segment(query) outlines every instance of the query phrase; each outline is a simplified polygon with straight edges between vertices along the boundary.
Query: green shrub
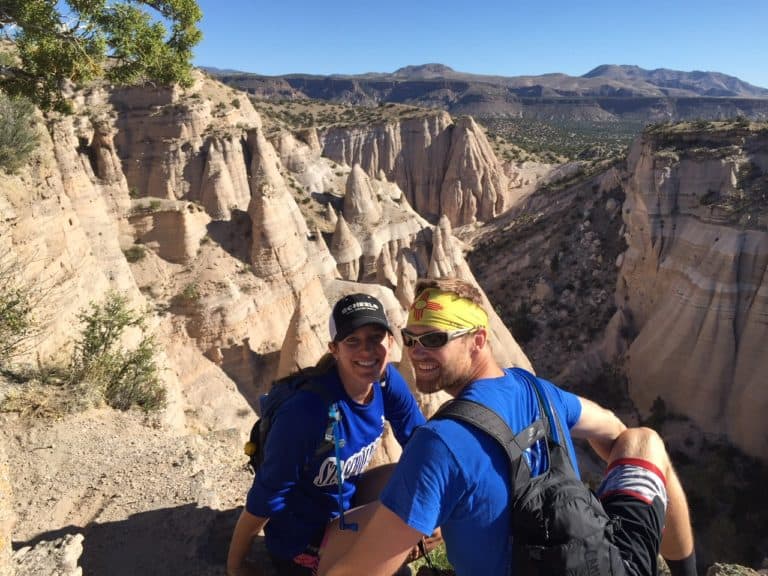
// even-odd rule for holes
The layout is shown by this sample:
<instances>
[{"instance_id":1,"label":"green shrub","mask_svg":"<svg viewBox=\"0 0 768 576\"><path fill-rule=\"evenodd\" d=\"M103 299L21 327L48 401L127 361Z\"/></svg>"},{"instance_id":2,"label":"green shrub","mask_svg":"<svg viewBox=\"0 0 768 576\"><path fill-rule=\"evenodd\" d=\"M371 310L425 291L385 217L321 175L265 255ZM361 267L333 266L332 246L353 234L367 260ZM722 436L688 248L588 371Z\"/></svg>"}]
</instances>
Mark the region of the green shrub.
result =
<instances>
[{"instance_id":1,"label":"green shrub","mask_svg":"<svg viewBox=\"0 0 768 576\"><path fill-rule=\"evenodd\" d=\"M9 255L0 255L0 370L7 370L14 358L28 348L33 337L37 333L38 327L34 318L33 311L40 294L36 294L33 287L25 284L20 280L21 264Z\"/></svg>"},{"instance_id":2,"label":"green shrub","mask_svg":"<svg viewBox=\"0 0 768 576\"><path fill-rule=\"evenodd\" d=\"M162 207L162 202L158 199L154 199L146 203L139 203L134 205L131 212L133 214L150 214L158 211Z\"/></svg>"},{"instance_id":3,"label":"green shrub","mask_svg":"<svg viewBox=\"0 0 768 576\"><path fill-rule=\"evenodd\" d=\"M152 337L146 335L144 314L130 309L124 296L111 291L102 305L91 303L90 310L79 313L78 318L84 325L80 338L76 343L71 364L70 384L78 386L85 394L91 393L101 397L110 407L125 410L135 405L147 411L160 409L165 405L166 393L159 379L159 372L155 359L156 345ZM121 340L127 328L139 328L142 333L141 341L135 349L129 351L122 349Z\"/></svg>"},{"instance_id":4,"label":"green shrub","mask_svg":"<svg viewBox=\"0 0 768 576\"><path fill-rule=\"evenodd\" d=\"M123 251L127 261L130 263L134 263L139 261L143 259L146 255L146 251L144 247L139 245L134 245L129 248Z\"/></svg>"},{"instance_id":5,"label":"green shrub","mask_svg":"<svg viewBox=\"0 0 768 576\"><path fill-rule=\"evenodd\" d=\"M418 573L421 568L433 566L435 570L432 574L453 574L453 568L448 560L445 544L441 544L428 553L429 558L423 557L409 564L409 566L414 574Z\"/></svg>"},{"instance_id":6,"label":"green shrub","mask_svg":"<svg viewBox=\"0 0 768 576\"><path fill-rule=\"evenodd\" d=\"M17 349L21 341L29 331L32 325L30 304L28 295L23 288L4 286L0 289L0 363L4 363Z\"/></svg>"},{"instance_id":7,"label":"green shrub","mask_svg":"<svg viewBox=\"0 0 768 576\"><path fill-rule=\"evenodd\" d=\"M193 282L186 285L180 294L180 298L186 301L190 302L194 302L200 299L200 292L197 284Z\"/></svg>"},{"instance_id":8,"label":"green shrub","mask_svg":"<svg viewBox=\"0 0 768 576\"><path fill-rule=\"evenodd\" d=\"M14 173L25 164L36 147L38 142L38 135L35 124L34 115L34 107L29 100L19 97L10 97L0 91L0 169L10 173Z\"/></svg>"}]
</instances>

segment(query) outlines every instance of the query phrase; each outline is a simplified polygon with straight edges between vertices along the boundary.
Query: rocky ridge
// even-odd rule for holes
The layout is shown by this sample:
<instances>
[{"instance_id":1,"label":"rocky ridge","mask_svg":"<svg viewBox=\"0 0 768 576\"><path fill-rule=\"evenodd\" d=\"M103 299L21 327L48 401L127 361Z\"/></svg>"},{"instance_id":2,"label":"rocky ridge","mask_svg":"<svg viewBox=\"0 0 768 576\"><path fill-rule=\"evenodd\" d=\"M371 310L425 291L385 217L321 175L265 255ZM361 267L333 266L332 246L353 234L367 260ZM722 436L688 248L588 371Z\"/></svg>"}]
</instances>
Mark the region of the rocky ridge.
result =
<instances>
[{"instance_id":1,"label":"rocky ridge","mask_svg":"<svg viewBox=\"0 0 768 576\"><path fill-rule=\"evenodd\" d=\"M462 225L490 219L506 210L514 201L514 191L501 165L494 154L484 133L471 118L462 118L454 122L447 112L378 125L331 128L323 131L320 137L323 149L323 155L339 163L349 165L359 164L370 177L381 175L398 185L410 203L419 214L433 222L445 214L453 225Z\"/></svg>"},{"instance_id":2,"label":"rocky ridge","mask_svg":"<svg viewBox=\"0 0 768 576\"><path fill-rule=\"evenodd\" d=\"M664 69L644 70L635 66L599 66L581 77L558 74L512 77L488 76L457 72L441 64L405 67L391 74L383 73L346 76L316 76L297 74L268 78L255 74L210 71L219 79L258 98L278 100L307 98L343 102L359 106L375 106L384 101L444 109L453 114L469 114L476 117L498 115L525 118L596 121L636 120L640 122L704 118L709 120L731 118L741 115L753 119L768 118L768 89L754 86L728 75L712 72L684 72Z\"/></svg>"}]
</instances>

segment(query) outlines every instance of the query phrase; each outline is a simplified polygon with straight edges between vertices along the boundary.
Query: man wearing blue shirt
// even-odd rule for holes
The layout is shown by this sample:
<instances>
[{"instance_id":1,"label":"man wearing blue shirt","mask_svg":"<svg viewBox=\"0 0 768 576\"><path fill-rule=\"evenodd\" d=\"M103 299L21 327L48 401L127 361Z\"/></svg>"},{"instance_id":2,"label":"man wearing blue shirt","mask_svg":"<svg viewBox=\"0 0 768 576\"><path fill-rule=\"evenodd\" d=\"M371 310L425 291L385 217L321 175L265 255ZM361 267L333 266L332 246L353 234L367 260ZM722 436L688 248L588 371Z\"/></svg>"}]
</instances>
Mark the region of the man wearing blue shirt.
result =
<instances>
[{"instance_id":1,"label":"man wearing blue shirt","mask_svg":"<svg viewBox=\"0 0 768 576\"><path fill-rule=\"evenodd\" d=\"M510 482L507 456L494 439L470 425L450 419L432 420L415 432L381 498L381 502L352 547L339 558L336 551L330 549L320 563L321 576L390 575L399 567L413 545L440 526L449 558L458 576L478 575L507 576L510 564ZM571 437L584 438L609 466L598 494L609 516L622 518L610 540L620 553L627 576L656 575L656 558L660 550L675 576L696 576L693 538L685 496L660 437L650 428L627 428L612 412L540 379L546 397L565 430L565 443L577 471ZM452 278L419 282L403 337L416 377L417 388L426 393L444 390L456 398L472 400L496 411L516 434L540 417L535 393L514 370L504 370L495 362L488 341L488 320L479 292L470 284ZM534 476L547 469L546 452L538 442L523 454Z\"/></svg>"}]
</instances>

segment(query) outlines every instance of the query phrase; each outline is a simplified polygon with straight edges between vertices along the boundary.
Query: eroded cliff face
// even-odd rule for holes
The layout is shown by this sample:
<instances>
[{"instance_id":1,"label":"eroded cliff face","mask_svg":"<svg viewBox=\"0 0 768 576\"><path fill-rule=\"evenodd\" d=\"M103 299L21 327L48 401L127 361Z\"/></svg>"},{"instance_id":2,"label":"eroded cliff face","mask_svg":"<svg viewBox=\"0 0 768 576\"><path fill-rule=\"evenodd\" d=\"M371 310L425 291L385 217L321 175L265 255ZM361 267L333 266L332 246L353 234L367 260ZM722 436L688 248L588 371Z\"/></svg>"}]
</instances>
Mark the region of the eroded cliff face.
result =
<instances>
[{"instance_id":1,"label":"eroded cliff face","mask_svg":"<svg viewBox=\"0 0 768 576\"><path fill-rule=\"evenodd\" d=\"M509 207L511 200L510 185L483 132L471 118L467 117L454 122L448 113L442 112L377 125L328 129L321 137L324 155L336 161L351 166L358 163L371 178L381 175L397 184L416 211L434 223L444 214L454 226L491 219Z\"/></svg>"},{"instance_id":2,"label":"eroded cliff face","mask_svg":"<svg viewBox=\"0 0 768 576\"><path fill-rule=\"evenodd\" d=\"M301 364L325 347L316 321L297 322L296 308L319 310L320 293L327 304L342 293L377 285L397 304L392 313L402 319L416 277L451 273L475 281L451 232L449 213L436 228L418 214L394 176L400 173L409 186L412 201L437 217L446 205L459 221L489 216L500 206L505 181L481 132L469 118L453 125L449 115L428 113L398 125L383 126L381 139L338 133L337 144L350 150L328 159L328 137L311 130L296 134L263 130L260 117L245 96L199 75L193 88L128 88L110 92L98 86L75 96L76 114L51 122L37 166L16 177L5 177L0 201L5 229L0 240L25 267L25 280L47 282L57 290L46 309L55 311L35 352L42 363L71 345L78 332L76 314L111 290L128 293L134 306L149 305L161 313L153 319L172 368L170 398L177 425L185 425L184 412L211 419L194 425L223 425L238 409L225 410L224 396L195 388L204 379L224 388L229 377L251 401L278 371ZM500 320L493 325L502 363L529 365ZM190 406L203 397L214 403L203 411ZM129 266L124 250L139 254ZM308 350L289 349L309 341ZM301 333L308 329L317 333L307 338ZM278 367L277 352L285 358Z\"/></svg>"},{"instance_id":3,"label":"eroded cliff face","mask_svg":"<svg viewBox=\"0 0 768 576\"><path fill-rule=\"evenodd\" d=\"M39 148L32 164L16 175L0 175L0 245L3 261L18 270L17 281L34 288L33 295L39 303L36 317L47 326L46 338L36 343L34 354L30 351L29 360L65 357L77 332L76 315L92 301L97 299L110 289L122 290L134 304L141 299L120 246L127 232L118 222L130 204L125 178L116 166L120 166L112 148L109 125L96 125L81 116L51 121L50 132L41 127Z\"/></svg>"},{"instance_id":4,"label":"eroded cliff face","mask_svg":"<svg viewBox=\"0 0 768 576\"><path fill-rule=\"evenodd\" d=\"M116 129L115 144L132 196L200 201L213 218L228 217L232 209L246 210L250 199L243 142L247 130L260 127L260 118L244 95L225 88L198 75L195 85L191 89L134 87L117 89L109 94L109 103L116 112L115 125Z\"/></svg>"},{"instance_id":5,"label":"eroded cliff face","mask_svg":"<svg viewBox=\"0 0 768 576\"><path fill-rule=\"evenodd\" d=\"M645 414L660 396L669 411L687 415L708 433L725 434L746 453L768 459L768 424L764 417L768 404L764 375L768 367L765 344L768 340L768 252L767 213L768 133L730 126L714 132L676 132L674 127L647 133L634 146L628 160L629 179L623 212L628 246L621 268L616 303L632 314L637 335L629 350L627 366L631 397Z\"/></svg>"}]
</instances>

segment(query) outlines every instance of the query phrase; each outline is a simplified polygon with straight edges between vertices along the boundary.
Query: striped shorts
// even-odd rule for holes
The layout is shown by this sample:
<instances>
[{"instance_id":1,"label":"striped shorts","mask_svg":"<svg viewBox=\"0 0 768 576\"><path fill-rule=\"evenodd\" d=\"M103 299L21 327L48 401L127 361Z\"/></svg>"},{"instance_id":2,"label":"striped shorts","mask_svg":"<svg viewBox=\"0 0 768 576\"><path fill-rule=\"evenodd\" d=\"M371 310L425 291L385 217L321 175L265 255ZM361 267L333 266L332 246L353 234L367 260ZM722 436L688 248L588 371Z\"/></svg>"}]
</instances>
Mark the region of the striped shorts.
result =
<instances>
[{"instance_id":1,"label":"striped shorts","mask_svg":"<svg viewBox=\"0 0 768 576\"><path fill-rule=\"evenodd\" d=\"M657 572L657 558L660 546L667 505L666 480L660 470L648 461L628 458L614 461L608 469L605 478L596 493L608 514L614 521L614 529L611 539L620 551L627 576L655 576Z\"/></svg>"}]
</instances>

